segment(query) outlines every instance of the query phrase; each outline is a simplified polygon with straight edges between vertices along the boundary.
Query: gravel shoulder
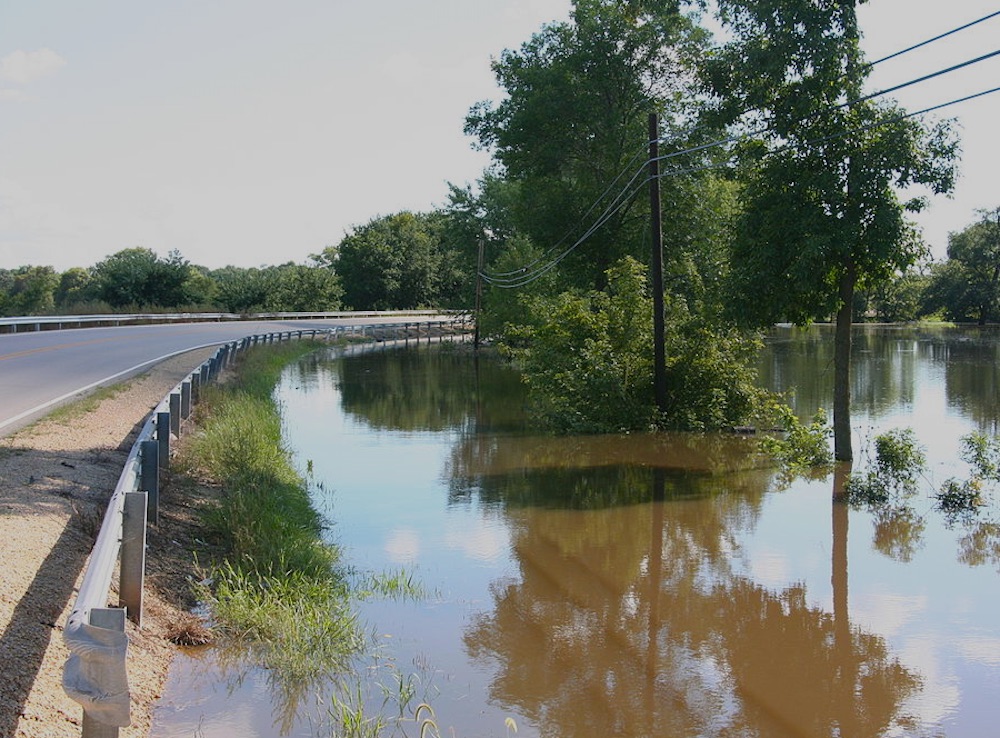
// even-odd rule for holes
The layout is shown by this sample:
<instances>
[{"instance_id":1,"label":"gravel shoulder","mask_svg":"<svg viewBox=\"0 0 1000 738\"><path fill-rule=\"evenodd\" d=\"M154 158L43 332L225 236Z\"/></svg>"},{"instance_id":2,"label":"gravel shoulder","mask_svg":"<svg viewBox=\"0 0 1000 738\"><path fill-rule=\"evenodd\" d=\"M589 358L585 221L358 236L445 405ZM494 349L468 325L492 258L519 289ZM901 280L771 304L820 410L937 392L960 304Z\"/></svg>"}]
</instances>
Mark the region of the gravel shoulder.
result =
<instances>
[{"instance_id":1,"label":"gravel shoulder","mask_svg":"<svg viewBox=\"0 0 1000 738\"><path fill-rule=\"evenodd\" d=\"M62 692L62 670L68 654L62 639L62 630L75 598L107 501L117 481L136 434L148 413L177 383L215 351L207 349L172 358L140 376L0 440L0 656L0 736L40 738L80 736L82 709ZM189 619L190 598L188 578L195 570L193 555L198 533L196 509L202 499L197 491L170 484L169 473L161 482L161 523L149 533L143 625L139 630L129 623L128 673L132 700L132 725L119 731L123 738L147 736L152 710L161 693L171 659L178 648L168 638ZM109 604L117 605L116 593Z\"/></svg>"}]
</instances>

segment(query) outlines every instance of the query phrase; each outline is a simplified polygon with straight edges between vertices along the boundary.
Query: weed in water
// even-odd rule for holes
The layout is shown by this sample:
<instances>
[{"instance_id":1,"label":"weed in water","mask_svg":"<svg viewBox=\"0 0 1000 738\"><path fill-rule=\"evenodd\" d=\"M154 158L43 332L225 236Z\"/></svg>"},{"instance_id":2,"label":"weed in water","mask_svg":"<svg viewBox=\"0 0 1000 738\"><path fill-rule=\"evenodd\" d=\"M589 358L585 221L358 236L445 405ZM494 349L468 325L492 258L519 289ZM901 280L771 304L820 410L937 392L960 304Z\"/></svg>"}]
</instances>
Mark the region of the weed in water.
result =
<instances>
[{"instance_id":1,"label":"weed in water","mask_svg":"<svg viewBox=\"0 0 1000 738\"><path fill-rule=\"evenodd\" d=\"M875 457L867 462L868 470L865 474L851 474L844 486L848 501L852 506L874 509L889 507L901 508L905 501L917 492L917 482L925 467L925 455L917 444L912 429L893 429L874 438Z\"/></svg>"},{"instance_id":2,"label":"weed in water","mask_svg":"<svg viewBox=\"0 0 1000 738\"><path fill-rule=\"evenodd\" d=\"M982 483L979 477L974 477L968 480L962 481L954 479L948 479L934 497L938 509L947 515L956 516L962 513L972 513L978 508L985 504L983 497Z\"/></svg>"},{"instance_id":3,"label":"weed in water","mask_svg":"<svg viewBox=\"0 0 1000 738\"><path fill-rule=\"evenodd\" d=\"M832 432L825 411L821 409L817 410L809 424L803 424L787 405L776 405L774 409L782 436L763 436L759 443L762 452L774 458L789 472L793 473L811 468L827 468L833 462L829 442Z\"/></svg>"}]
</instances>

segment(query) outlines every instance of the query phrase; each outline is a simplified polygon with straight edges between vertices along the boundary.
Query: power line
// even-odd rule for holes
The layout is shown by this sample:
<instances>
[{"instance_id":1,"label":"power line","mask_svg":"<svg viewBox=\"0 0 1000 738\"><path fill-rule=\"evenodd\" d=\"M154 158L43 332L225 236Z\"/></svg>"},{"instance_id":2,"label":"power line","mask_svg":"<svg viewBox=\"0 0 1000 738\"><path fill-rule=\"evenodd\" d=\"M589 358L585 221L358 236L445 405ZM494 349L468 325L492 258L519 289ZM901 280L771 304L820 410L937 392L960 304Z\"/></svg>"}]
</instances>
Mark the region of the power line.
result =
<instances>
[{"instance_id":1,"label":"power line","mask_svg":"<svg viewBox=\"0 0 1000 738\"><path fill-rule=\"evenodd\" d=\"M966 102L1000 91L1000 87L995 87L986 90L912 112L905 113L886 120L797 144L790 144L768 152L766 156L774 155L793 148L808 148L832 140L860 133ZM497 280L485 274L482 275L485 281L499 288L512 289L523 287L537 280L553 269L608 220L615 210L605 210L606 215L594 223L584 235L550 262L529 274L527 268L520 270L518 278L510 280ZM717 169L723 169L733 165L731 161L672 170L659 174L661 179ZM615 209L619 209L646 184L646 179L636 185L626 199L620 201Z\"/></svg>"},{"instance_id":2,"label":"power line","mask_svg":"<svg viewBox=\"0 0 1000 738\"><path fill-rule=\"evenodd\" d=\"M835 105L801 118L797 123L801 123L816 117L858 104L943 75L995 57L1000 56L1000 50L996 50L980 56L882 90L865 95L859 98ZM737 134L711 142L661 156L658 160L663 161L687 154L693 153L729 143L733 143L751 136L767 132L769 127L763 126L747 133Z\"/></svg>"},{"instance_id":3,"label":"power line","mask_svg":"<svg viewBox=\"0 0 1000 738\"><path fill-rule=\"evenodd\" d=\"M634 187L636 180L650 163L648 157L593 224L569 247L542 266L534 268L556 250L569 237L569 232L541 255L521 268L506 272L492 274L480 273L483 279L494 286L502 288L518 288L528 285L548 273L625 206L648 181L648 177ZM773 155L796 147L807 148L827 141L887 125L905 119L918 116L1000 91L998 87L856 129L798 144L790 144L771 151L767 155ZM1000 49L955 65L820 111L804 118L800 122L912 86L1000 55ZM757 130L728 137L657 157L655 161L664 161L731 143L768 131L766 126ZM867 64L868 68L900 56L1000 15L998 11ZM580 225L622 178L641 153L640 149L605 190L591 205L580 219ZM723 163L672 170L659 174L660 178L729 167L731 163ZM699 128L687 131L688 136Z\"/></svg>"},{"instance_id":4,"label":"power line","mask_svg":"<svg viewBox=\"0 0 1000 738\"><path fill-rule=\"evenodd\" d=\"M995 12L941 34L869 63L866 66L870 68L876 65L900 56L947 37L961 31L965 30L985 21L1000 16L1000 10Z\"/></svg>"}]
</instances>

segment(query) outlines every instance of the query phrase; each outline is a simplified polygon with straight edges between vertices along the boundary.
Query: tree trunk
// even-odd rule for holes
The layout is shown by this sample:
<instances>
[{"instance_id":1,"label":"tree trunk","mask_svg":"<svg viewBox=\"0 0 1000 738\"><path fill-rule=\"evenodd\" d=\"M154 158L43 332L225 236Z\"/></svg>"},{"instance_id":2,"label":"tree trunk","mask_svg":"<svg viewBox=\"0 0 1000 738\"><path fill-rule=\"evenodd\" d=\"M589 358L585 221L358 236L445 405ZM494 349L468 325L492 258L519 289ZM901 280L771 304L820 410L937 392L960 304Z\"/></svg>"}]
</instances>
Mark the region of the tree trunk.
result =
<instances>
[{"instance_id":1,"label":"tree trunk","mask_svg":"<svg viewBox=\"0 0 1000 738\"><path fill-rule=\"evenodd\" d=\"M838 289L840 304L836 317L834 371L834 408L833 417L834 439L834 456L837 461L849 461L853 459L850 411L850 387L852 310L854 291L857 278L857 268L852 258L840 278Z\"/></svg>"}]
</instances>

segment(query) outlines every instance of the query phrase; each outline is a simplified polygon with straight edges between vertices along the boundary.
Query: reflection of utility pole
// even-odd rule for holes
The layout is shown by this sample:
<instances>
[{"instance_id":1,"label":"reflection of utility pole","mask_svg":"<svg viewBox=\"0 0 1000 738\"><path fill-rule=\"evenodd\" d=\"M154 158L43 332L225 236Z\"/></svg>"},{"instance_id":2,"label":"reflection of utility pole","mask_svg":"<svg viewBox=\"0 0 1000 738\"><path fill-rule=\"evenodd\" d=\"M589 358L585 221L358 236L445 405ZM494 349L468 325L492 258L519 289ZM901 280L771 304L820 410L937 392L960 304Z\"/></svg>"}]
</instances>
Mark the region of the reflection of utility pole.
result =
<instances>
[{"instance_id":1,"label":"reflection of utility pole","mask_svg":"<svg viewBox=\"0 0 1000 738\"><path fill-rule=\"evenodd\" d=\"M653 467L651 512L652 524L649 564L649 617L647 635L647 673L646 677L647 699L647 713L650 719L648 734L655 734L654 718L656 714L655 687L660 659L659 652L659 632L661 628L660 599L663 572L663 545L665 478L664 470L660 467Z\"/></svg>"},{"instance_id":2,"label":"reflection of utility pole","mask_svg":"<svg viewBox=\"0 0 1000 738\"><path fill-rule=\"evenodd\" d=\"M658 147L658 115L652 112L649 116L649 164L652 252L651 264L654 319L654 392L657 408L663 414L666 409L666 382L664 332L664 300L662 238L659 178Z\"/></svg>"},{"instance_id":3,"label":"reflection of utility pole","mask_svg":"<svg viewBox=\"0 0 1000 738\"><path fill-rule=\"evenodd\" d=\"M474 349L478 351L480 343L480 318L482 294L482 276L484 257L484 240L481 236L478 242L478 259L476 289L475 300L475 320L474 343Z\"/></svg>"}]
</instances>

